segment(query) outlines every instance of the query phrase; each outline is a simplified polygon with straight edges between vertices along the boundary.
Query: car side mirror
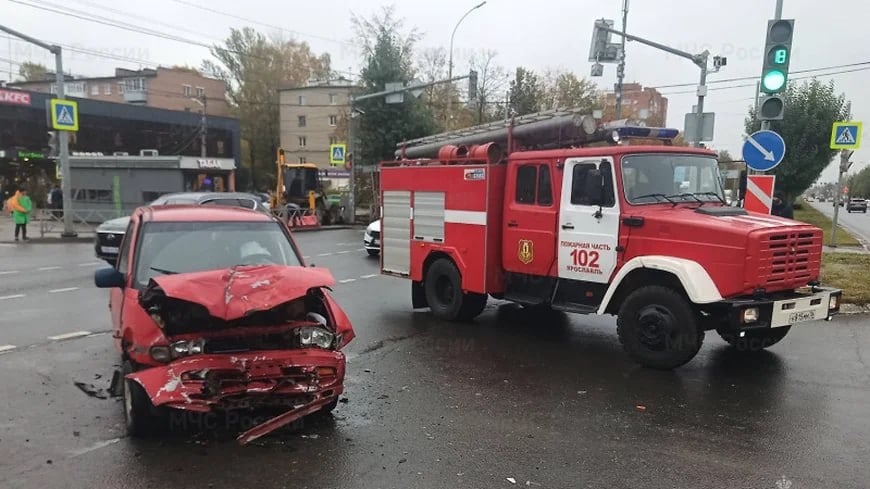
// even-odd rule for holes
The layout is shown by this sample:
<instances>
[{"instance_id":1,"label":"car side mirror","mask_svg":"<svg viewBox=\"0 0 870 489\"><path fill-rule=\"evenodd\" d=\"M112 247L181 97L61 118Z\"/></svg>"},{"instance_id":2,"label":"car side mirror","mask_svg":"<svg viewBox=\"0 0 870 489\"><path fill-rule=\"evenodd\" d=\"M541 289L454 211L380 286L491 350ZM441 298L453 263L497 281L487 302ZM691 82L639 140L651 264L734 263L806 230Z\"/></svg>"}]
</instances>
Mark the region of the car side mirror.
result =
<instances>
[{"instance_id":1,"label":"car side mirror","mask_svg":"<svg viewBox=\"0 0 870 489\"><path fill-rule=\"evenodd\" d=\"M124 288L126 285L126 279L123 273L114 268L105 268L96 271L94 275L94 283L97 288Z\"/></svg>"},{"instance_id":2,"label":"car side mirror","mask_svg":"<svg viewBox=\"0 0 870 489\"><path fill-rule=\"evenodd\" d=\"M603 206L604 188L604 182L600 170L595 169L587 172L585 183L585 193L588 199L588 204L594 206Z\"/></svg>"},{"instance_id":3,"label":"car side mirror","mask_svg":"<svg viewBox=\"0 0 870 489\"><path fill-rule=\"evenodd\" d=\"M744 200L746 195L747 189L748 175L745 170L740 172L739 191L739 200L742 201Z\"/></svg>"}]
</instances>

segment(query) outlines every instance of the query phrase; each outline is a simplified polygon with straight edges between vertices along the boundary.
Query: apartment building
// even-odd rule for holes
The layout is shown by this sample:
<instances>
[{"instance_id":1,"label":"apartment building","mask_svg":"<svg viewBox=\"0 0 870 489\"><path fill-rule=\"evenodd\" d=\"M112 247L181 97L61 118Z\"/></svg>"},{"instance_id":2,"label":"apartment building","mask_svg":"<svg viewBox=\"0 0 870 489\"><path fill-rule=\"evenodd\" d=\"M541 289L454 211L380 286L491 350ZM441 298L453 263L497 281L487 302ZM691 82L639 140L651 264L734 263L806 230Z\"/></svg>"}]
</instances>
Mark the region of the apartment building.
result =
<instances>
[{"instance_id":1,"label":"apartment building","mask_svg":"<svg viewBox=\"0 0 870 489\"><path fill-rule=\"evenodd\" d=\"M159 67L155 69L130 70L116 67L114 76L82 78L67 76L64 87L66 95L72 97L182 111L198 112L202 110L201 102L205 99L207 115L229 116L229 108L224 81L206 77L194 70L186 68L167 68ZM54 79L54 73L50 73L45 80L9 83L7 86L35 92L55 93L57 88Z\"/></svg>"},{"instance_id":2,"label":"apartment building","mask_svg":"<svg viewBox=\"0 0 870 489\"><path fill-rule=\"evenodd\" d=\"M311 163L323 168L328 168L330 164L329 148L331 144L347 143L346 120L349 110L350 95L356 87L347 79L336 80L311 80L304 86L279 89L280 112L280 143L285 152L286 161L296 163Z\"/></svg>"},{"instance_id":3,"label":"apartment building","mask_svg":"<svg viewBox=\"0 0 870 489\"><path fill-rule=\"evenodd\" d=\"M644 87L638 83L625 83L623 87L623 97L622 118L615 115L616 101L615 93L611 92L605 94L604 121L626 118L645 122L647 126L661 127L667 124L668 99L654 88Z\"/></svg>"}]
</instances>

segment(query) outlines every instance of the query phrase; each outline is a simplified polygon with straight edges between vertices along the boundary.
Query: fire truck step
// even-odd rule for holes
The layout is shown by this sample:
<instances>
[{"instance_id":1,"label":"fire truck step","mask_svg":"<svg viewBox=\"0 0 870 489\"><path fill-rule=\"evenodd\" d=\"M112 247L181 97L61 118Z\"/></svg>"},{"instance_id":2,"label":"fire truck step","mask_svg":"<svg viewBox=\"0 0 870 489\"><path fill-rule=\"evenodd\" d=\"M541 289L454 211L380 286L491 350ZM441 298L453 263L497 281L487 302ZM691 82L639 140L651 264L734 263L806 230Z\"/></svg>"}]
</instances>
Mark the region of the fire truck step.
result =
<instances>
[{"instance_id":1,"label":"fire truck step","mask_svg":"<svg viewBox=\"0 0 870 489\"><path fill-rule=\"evenodd\" d=\"M569 302L557 302L552 305L553 309L566 312L581 314L589 314L597 312L598 307L592 305Z\"/></svg>"}]
</instances>

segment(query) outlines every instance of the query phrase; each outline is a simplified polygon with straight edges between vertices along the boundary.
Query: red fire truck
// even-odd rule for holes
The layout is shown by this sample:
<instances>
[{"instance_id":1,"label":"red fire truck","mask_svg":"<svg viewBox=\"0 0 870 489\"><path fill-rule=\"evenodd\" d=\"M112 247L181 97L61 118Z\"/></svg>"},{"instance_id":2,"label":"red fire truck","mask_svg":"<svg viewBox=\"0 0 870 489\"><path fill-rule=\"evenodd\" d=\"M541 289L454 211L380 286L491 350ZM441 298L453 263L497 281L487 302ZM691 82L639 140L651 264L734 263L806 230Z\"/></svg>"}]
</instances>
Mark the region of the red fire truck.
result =
<instances>
[{"instance_id":1,"label":"red fire truck","mask_svg":"<svg viewBox=\"0 0 870 489\"><path fill-rule=\"evenodd\" d=\"M706 330L715 330L733 346L755 352L780 341L794 324L831 317L839 311L841 291L819 286L823 231L815 227L726 205L714 151L670 145L678 131L632 126L607 127L574 111L553 111L401 143L396 160L381 164L382 220L381 273L411 279L413 308L429 307L435 316L449 320L470 320L482 312L489 297L576 313L617 315L617 335L631 359L653 368L671 369L689 362L700 349Z\"/></svg>"}]
</instances>

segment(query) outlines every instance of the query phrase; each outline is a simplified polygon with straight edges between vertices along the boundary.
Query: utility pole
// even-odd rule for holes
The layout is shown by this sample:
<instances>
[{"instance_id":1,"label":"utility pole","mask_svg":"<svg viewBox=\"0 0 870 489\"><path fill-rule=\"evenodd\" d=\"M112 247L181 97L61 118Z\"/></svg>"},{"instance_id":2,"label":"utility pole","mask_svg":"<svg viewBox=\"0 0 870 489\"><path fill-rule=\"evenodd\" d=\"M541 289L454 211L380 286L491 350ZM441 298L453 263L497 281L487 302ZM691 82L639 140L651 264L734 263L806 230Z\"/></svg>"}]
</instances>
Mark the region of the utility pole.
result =
<instances>
[{"instance_id":1,"label":"utility pole","mask_svg":"<svg viewBox=\"0 0 870 489\"><path fill-rule=\"evenodd\" d=\"M351 94L350 101L350 109L348 119L348 147L346 157L350 157L349 191L350 195L348 208L349 215L348 220L351 225L355 224L356 215L355 210L356 191L355 186L355 174L357 165L356 163L357 159L354 146L354 99Z\"/></svg>"},{"instance_id":2,"label":"utility pole","mask_svg":"<svg viewBox=\"0 0 870 489\"><path fill-rule=\"evenodd\" d=\"M206 159L207 153L207 100L204 91L201 98L202 107L201 128L201 157Z\"/></svg>"},{"instance_id":3,"label":"utility pole","mask_svg":"<svg viewBox=\"0 0 870 489\"><path fill-rule=\"evenodd\" d=\"M61 171L61 186L63 198L63 221L64 229L61 236L66 238L78 236L74 230L72 214L69 157L69 132L61 129L58 133L59 152L59 163ZM51 45L0 24L0 30L50 51L55 57L55 67L57 88L55 98L59 100L65 100L65 78L63 73L62 54L62 48L57 45Z\"/></svg>"},{"instance_id":4,"label":"utility pole","mask_svg":"<svg viewBox=\"0 0 870 489\"><path fill-rule=\"evenodd\" d=\"M623 8L622 33L620 55L619 63L617 67L617 81L615 93L616 103L615 120L622 120L623 87L626 52L626 39L624 35L627 31L627 20L629 4L629 0L623 0Z\"/></svg>"},{"instance_id":5,"label":"utility pole","mask_svg":"<svg viewBox=\"0 0 870 489\"><path fill-rule=\"evenodd\" d=\"M451 35L449 52L448 71L448 79L453 79L453 45L456 32L459 26L462 22L469 14L485 5L487 1L484 1L470 8L459 20L456 24ZM452 83L448 88L446 112L446 129L450 130L452 119Z\"/></svg>"},{"instance_id":6,"label":"utility pole","mask_svg":"<svg viewBox=\"0 0 870 489\"><path fill-rule=\"evenodd\" d=\"M840 161L838 175L838 179L834 199L834 213L832 225L831 239L829 244L832 248L837 246L836 239L838 224L838 219L840 203L842 199L843 185L843 176L849 169L851 165L849 160L854 152L851 150L840 150Z\"/></svg>"}]
</instances>

